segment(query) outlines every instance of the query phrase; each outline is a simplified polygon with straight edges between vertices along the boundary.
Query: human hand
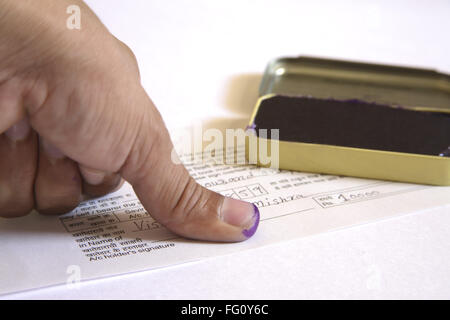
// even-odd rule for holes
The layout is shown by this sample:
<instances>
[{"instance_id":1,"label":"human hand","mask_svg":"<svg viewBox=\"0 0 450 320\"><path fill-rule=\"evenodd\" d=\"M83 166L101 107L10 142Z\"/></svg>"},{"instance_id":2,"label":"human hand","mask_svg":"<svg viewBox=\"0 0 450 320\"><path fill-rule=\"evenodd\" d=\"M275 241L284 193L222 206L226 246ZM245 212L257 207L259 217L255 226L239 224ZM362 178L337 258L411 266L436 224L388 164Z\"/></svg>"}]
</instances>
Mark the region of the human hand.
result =
<instances>
[{"instance_id":1,"label":"human hand","mask_svg":"<svg viewBox=\"0 0 450 320\"><path fill-rule=\"evenodd\" d=\"M177 234L191 238L216 241L242 241L253 235L259 223L259 211L254 205L241 201L224 197L197 184L182 165L172 162L171 157L173 146L160 114L140 84L138 67L134 56L128 47L111 35L95 15L83 2L76 0L39 0L0 0L0 217L16 217L28 214L34 208L42 214L58 214L68 212L77 206L83 194L94 196L104 195L118 187L122 178L131 184L143 205L156 220ZM79 31L66 28L66 8L74 3L81 8L82 27Z\"/></svg>"}]
</instances>

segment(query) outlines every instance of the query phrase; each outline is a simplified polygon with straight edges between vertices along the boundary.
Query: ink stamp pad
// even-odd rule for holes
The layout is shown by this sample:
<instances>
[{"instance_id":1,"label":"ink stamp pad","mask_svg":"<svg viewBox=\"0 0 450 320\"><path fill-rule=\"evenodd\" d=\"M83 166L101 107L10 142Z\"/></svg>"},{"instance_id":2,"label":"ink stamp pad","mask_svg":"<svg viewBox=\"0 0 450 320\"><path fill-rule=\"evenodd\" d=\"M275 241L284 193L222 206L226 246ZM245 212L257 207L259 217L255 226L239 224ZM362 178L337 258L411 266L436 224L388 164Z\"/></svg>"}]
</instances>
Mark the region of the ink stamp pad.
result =
<instances>
[{"instance_id":1,"label":"ink stamp pad","mask_svg":"<svg viewBox=\"0 0 450 320\"><path fill-rule=\"evenodd\" d=\"M431 70L333 60L304 57L276 59L268 64L260 86L260 96L249 124L256 134L259 141L265 143L272 138L259 136L260 129L279 129L279 168L284 169L387 180L437 185L450 185L450 76Z\"/></svg>"}]
</instances>

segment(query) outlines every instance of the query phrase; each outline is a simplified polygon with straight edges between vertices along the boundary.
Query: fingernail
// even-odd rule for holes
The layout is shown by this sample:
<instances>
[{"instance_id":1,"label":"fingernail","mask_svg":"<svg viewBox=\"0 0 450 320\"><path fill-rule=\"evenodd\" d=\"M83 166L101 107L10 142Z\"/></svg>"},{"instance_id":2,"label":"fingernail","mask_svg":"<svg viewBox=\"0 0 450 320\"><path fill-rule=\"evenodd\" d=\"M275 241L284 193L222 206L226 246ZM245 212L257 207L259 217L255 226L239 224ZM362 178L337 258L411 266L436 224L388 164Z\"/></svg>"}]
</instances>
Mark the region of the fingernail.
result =
<instances>
[{"instance_id":1,"label":"fingernail","mask_svg":"<svg viewBox=\"0 0 450 320\"><path fill-rule=\"evenodd\" d=\"M29 133L31 128L28 119L25 118L20 121L7 130L5 133L8 138L15 142L18 141L23 140L27 137Z\"/></svg>"},{"instance_id":2,"label":"fingernail","mask_svg":"<svg viewBox=\"0 0 450 320\"><path fill-rule=\"evenodd\" d=\"M65 157L63 153L56 147L50 143L45 140L46 139L41 139L41 141L42 147L45 152L50 160L56 160L61 159Z\"/></svg>"},{"instance_id":3,"label":"fingernail","mask_svg":"<svg viewBox=\"0 0 450 320\"><path fill-rule=\"evenodd\" d=\"M83 177L86 182L91 185L97 185L101 184L104 180L106 175L106 173L101 171L89 168L84 167L80 167L80 170Z\"/></svg>"},{"instance_id":4,"label":"fingernail","mask_svg":"<svg viewBox=\"0 0 450 320\"><path fill-rule=\"evenodd\" d=\"M225 198L221 210L221 219L225 222L232 225L244 228L243 233L249 239L256 231L258 227L260 218L260 214L258 208L254 205L250 203L230 198Z\"/></svg>"}]
</instances>

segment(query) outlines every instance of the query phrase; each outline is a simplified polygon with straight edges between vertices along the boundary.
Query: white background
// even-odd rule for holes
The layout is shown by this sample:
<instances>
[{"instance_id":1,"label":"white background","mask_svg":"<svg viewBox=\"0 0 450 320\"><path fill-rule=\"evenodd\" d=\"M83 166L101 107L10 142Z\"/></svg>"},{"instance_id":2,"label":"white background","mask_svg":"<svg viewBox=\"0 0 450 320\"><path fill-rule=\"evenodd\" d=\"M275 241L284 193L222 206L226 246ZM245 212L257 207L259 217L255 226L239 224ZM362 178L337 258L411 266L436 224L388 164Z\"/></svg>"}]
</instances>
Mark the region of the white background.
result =
<instances>
[{"instance_id":1,"label":"white background","mask_svg":"<svg viewBox=\"0 0 450 320\"><path fill-rule=\"evenodd\" d=\"M130 46L137 56L144 86L158 107L170 130L187 125L198 119L213 119L212 123L235 126L237 121L225 121L231 118L247 121L255 102L260 76L269 60L282 56L306 55L431 68L450 73L450 1L298 1L290 0L264 1L228 0L224 1L102 0L88 0L89 4L113 34ZM319 298L450 298L450 206L437 210L418 213L370 224L188 264L84 283L77 289L64 286L43 289L8 296L12 298L212 298L278 299Z\"/></svg>"}]
</instances>

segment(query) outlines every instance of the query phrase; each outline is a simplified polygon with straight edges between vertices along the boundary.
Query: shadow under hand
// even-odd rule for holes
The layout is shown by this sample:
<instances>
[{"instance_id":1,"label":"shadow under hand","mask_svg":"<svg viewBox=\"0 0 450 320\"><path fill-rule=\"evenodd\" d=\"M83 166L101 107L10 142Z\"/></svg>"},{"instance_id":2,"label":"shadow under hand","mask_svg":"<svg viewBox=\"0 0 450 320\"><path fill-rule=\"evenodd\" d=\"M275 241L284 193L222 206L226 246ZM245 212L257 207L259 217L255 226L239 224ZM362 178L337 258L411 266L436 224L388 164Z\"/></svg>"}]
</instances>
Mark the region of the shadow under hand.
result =
<instances>
[{"instance_id":1,"label":"shadow under hand","mask_svg":"<svg viewBox=\"0 0 450 320\"><path fill-rule=\"evenodd\" d=\"M259 96L259 86L262 78L262 74L244 74L233 76L230 81L228 85L225 102L225 107L230 111L242 117L247 117L248 121L253 111L256 103Z\"/></svg>"},{"instance_id":2,"label":"shadow under hand","mask_svg":"<svg viewBox=\"0 0 450 320\"><path fill-rule=\"evenodd\" d=\"M233 115L226 117L210 118L202 121L202 130L219 129L225 137L226 129L245 129L249 123L250 119L259 96L259 87L261 80L263 74L246 74L236 75L231 78L227 87L224 107L233 113Z\"/></svg>"}]
</instances>

